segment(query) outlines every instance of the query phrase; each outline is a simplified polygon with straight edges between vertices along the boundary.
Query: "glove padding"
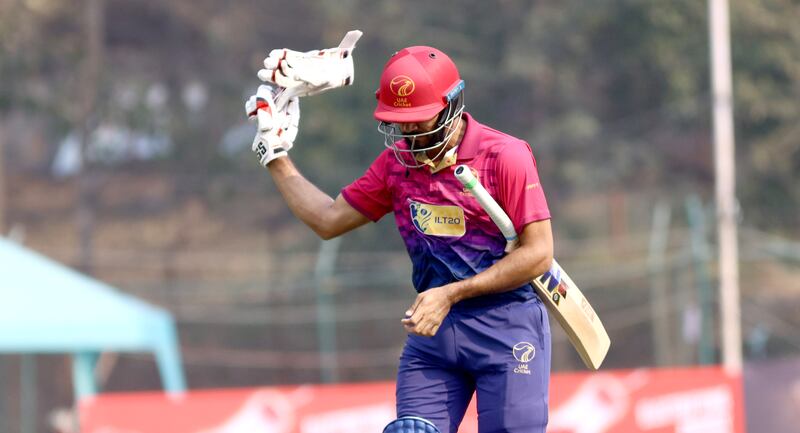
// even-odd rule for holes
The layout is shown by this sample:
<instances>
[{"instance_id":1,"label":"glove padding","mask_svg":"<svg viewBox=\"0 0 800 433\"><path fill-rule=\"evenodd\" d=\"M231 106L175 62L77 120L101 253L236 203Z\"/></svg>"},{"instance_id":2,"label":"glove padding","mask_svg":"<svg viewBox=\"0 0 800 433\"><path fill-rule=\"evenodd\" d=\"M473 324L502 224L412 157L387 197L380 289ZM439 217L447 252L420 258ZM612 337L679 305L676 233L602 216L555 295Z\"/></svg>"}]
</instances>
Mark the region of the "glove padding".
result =
<instances>
[{"instance_id":1,"label":"glove padding","mask_svg":"<svg viewBox=\"0 0 800 433\"><path fill-rule=\"evenodd\" d=\"M301 52L285 49L272 50L269 55L264 61L264 69L259 70L258 77L263 81L277 85L286 89L276 100L277 107L281 109L292 98L313 95L335 88L352 84L354 79L353 59L352 52L357 41L363 33L357 29L347 33L338 47L320 50Z\"/></svg>"},{"instance_id":2,"label":"glove padding","mask_svg":"<svg viewBox=\"0 0 800 433\"><path fill-rule=\"evenodd\" d=\"M250 97L245 104L245 109L250 121L255 121L258 128L252 144L252 150L257 154L261 165L266 166L275 159L287 155L292 146L298 132L300 113L299 101L298 97L289 98L284 108L278 109L275 100L286 91L282 89L276 90L267 85L260 85L256 94Z\"/></svg>"}]
</instances>

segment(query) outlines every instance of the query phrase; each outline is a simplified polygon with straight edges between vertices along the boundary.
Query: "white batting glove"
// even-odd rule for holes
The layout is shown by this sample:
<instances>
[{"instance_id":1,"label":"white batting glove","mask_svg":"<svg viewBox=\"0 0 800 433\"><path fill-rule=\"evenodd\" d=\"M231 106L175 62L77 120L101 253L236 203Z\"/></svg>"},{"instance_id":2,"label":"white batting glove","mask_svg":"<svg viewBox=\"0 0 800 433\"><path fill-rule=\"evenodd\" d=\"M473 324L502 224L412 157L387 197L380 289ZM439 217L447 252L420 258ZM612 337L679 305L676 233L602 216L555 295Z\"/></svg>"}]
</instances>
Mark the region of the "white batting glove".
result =
<instances>
[{"instance_id":1,"label":"white batting glove","mask_svg":"<svg viewBox=\"0 0 800 433\"><path fill-rule=\"evenodd\" d=\"M257 154L260 164L266 167L273 160L287 155L292 146L298 132L300 114L299 99L295 97L290 98L282 109L277 108L275 98L280 96L284 91L280 89L276 90L267 85L260 85L256 94L250 97L245 104L245 109L249 119L256 122L258 127L251 149Z\"/></svg>"},{"instance_id":2,"label":"white batting glove","mask_svg":"<svg viewBox=\"0 0 800 433\"><path fill-rule=\"evenodd\" d=\"M285 49L272 50L269 55L264 61L264 69L259 70L258 76L261 80L288 89L276 99L277 105L280 109L292 98L312 95L335 88L352 84L354 79L353 57L352 52L357 41L363 33L357 29L347 33L338 47L320 50L301 52Z\"/></svg>"}]
</instances>

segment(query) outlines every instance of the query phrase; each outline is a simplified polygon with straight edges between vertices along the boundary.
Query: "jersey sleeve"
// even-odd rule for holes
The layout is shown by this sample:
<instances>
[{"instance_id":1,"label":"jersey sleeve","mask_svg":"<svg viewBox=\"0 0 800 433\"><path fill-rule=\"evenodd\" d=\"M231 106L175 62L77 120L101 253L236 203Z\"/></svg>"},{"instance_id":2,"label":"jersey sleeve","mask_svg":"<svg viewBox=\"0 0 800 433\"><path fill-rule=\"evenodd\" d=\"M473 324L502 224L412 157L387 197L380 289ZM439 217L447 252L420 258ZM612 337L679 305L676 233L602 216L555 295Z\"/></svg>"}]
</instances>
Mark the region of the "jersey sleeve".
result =
<instances>
[{"instance_id":1,"label":"jersey sleeve","mask_svg":"<svg viewBox=\"0 0 800 433\"><path fill-rule=\"evenodd\" d=\"M508 214L517 233L520 233L524 226L532 222L549 219L550 213L542 186L541 186L534 156L528 144L522 141L513 141L506 144L497 157L496 165L498 195L497 199L500 205Z\"/></svg>"},{"instance_id":2,"label":"jersey sleeve","mask_svg":"<svg viewBox=\"0 0 800 433\"><path fill-rule=\"evenodd\" d=\"M382 152L380 156L373 162L363 175L344 188L341 192L344 199L356 210L374 222L377 222L383 216L392 211L392 205L391 196L387 184L387 177L386 162L387 152Z\"/></svg>"}]
</instances>

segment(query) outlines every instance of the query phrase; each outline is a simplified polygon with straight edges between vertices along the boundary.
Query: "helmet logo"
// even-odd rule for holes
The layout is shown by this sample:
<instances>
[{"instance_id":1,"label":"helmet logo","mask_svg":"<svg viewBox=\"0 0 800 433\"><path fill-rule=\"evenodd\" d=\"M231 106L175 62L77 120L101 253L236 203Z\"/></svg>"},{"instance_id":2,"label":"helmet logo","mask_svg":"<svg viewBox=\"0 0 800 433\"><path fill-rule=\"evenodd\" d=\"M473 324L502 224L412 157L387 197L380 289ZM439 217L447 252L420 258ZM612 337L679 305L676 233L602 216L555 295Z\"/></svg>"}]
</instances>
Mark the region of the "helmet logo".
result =
<instances>
[{"instance_id":1,"label":"helmet logo","mask_svg":"<svg viewBox=\"0 0 800 433\"><path fill-rule=\"evenodd\" d=\"M390 80L390 89L393 94L399 97L406 97L410 95L414 92L415 88L415 84L413 80L409 77L404 75L399 75Z\"/></svg>"}]
</instances>

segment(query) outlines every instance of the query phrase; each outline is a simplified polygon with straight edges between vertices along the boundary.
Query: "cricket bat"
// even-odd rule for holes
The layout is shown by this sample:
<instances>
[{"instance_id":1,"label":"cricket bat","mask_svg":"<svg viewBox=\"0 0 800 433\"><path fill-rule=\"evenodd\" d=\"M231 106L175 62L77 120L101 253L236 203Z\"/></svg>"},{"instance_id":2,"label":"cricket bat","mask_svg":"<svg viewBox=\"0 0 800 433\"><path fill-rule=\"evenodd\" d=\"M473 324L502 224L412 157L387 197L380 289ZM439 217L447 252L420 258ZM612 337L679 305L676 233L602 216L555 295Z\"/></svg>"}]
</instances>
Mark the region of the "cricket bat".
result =
<instances>
[{"instance_id":1,"label":"cricket bat","mask_svg":"<svg viewBox=\"0 0 800 433\"><path fill-rule=\"evenodd\" d=\"M535 290L550 312L567 334L570 341L587 367L596 370L600 367L610 347L610 339L600 319L584 295L554 258L550 270L532 281ZM510 218L480 183L467 165L459 165L455 171L455 176L472 194L502 232L507 241L506 252L517 246L518 238Z\"/></svg>"}]
</instances>

